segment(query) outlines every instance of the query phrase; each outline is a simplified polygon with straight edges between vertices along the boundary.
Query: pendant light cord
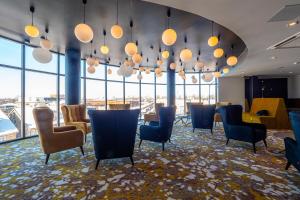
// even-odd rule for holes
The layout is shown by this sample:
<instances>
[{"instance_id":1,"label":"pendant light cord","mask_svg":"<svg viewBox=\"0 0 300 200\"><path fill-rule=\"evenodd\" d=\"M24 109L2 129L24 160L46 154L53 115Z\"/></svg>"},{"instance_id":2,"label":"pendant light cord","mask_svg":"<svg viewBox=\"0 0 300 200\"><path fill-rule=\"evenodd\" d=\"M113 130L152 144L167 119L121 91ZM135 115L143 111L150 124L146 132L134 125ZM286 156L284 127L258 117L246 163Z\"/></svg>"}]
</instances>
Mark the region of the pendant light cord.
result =
<instances>
[{"instance_id":1,"label":"pendant light cord","mask_svg":"<svg viewBox=\"0 0 300 200\"><path fill-rule=\"evenodd\" d=\"M118 24L118 19L119 15L118 6L119 3L118 0L117 0L116 5L116 9L117 17L117 21L116 19L117 23L115 24Z\"/></svg>"},{"instance_id":2,"label":"pendant light cord","mask_svg":"<svg viewBox=\"0 0 300 200\"><path fill-rule=\"evenodd\" d=\"M214 33L213 32L214 25L214 21L212 21L212 37Z\"/></svg>"},{"instance_id":3,"label":"pendant light cord","mask_svg":"<svg viewBox=\"0 0 300 200\"><path fill-rule=\"evenodd\" d=\"M86 15L85 8L87 1L88 0L83 0L83 7L84 5L83 12L83 22L85 25L85 21Z\"/></svg>"}]
</instances>

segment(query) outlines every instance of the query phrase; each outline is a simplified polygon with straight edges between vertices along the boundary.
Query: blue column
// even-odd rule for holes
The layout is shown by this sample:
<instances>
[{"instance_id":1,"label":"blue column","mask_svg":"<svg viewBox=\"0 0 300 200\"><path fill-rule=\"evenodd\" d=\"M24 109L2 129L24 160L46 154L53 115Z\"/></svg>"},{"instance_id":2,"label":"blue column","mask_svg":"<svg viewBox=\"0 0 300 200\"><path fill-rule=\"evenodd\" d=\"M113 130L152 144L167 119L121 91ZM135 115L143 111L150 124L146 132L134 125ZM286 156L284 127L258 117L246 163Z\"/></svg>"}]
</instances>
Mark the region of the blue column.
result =
<instances>
[{"instance_id":1,"label":"blue column","mask_svg":"<svg viewBox=\"0 0 300 200\"><path fill-rule=\"evenodd\" d=\"M167 105L170 106L175 106L175 75L175 70L171 70L169 66L171 65L169 64L173 62L173 58L172 58L168 60L167 65Z\"/></svg>"},{"instance_id":2,"label":"blue column","mask_svg":"<svg viewBox=\"0 0 300 200\"><path fill-rule=\"evenodd\" d=\"M79 49L75 49L71 48L70 49L66 49L65 56L65 103L68 105L80 104L80 100L81 90L80 92L81 86L81 81L80 77L81 73L81 62L80 64L81 58L81 53Z\"/></svg>"}]
</instances>

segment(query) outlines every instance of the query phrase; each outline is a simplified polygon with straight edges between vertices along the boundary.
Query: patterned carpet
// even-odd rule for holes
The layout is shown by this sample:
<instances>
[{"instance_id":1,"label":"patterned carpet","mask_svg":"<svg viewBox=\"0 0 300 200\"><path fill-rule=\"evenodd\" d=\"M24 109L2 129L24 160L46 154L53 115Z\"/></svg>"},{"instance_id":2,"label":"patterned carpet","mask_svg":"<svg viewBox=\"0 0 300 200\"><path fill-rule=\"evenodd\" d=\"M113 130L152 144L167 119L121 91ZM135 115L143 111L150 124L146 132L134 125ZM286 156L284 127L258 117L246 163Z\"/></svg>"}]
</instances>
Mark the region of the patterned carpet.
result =
<instances>
[{"instance_id":1,"label":"patterned carpet","mask_svg":"<svg viewBox=\"0 0 300 200\"><path fill-rule=\"evenodd\" d=\"M229 145L225 147L225 138L222 130L216 130L212 136L208 131L197 130L193 134L190 127L176 126L173 131L172 142L167 144L165 152L161 152L161 145L145 141L140 150L136 145L134 157L135 167L131 166L129 158L122 159L101 161L98 170L94 171L95 161L90 134L85 148L85 157L81 156L80 149L74 149L51 155L48 165L44 165L45 156L40 149L38 138L29 139L11 143L0 146L0 199L170 199L285 199L300 199L300 173L292 167L287 173L284 169L286 162L284 156L276 156L265 150L263 143L258 143L257 154L253 153L251 144L234 141L230 141ZM274 132L269 132L267 140L270 150L283 149L283 140L273 136Z\"/></svg>"}]
</instances>

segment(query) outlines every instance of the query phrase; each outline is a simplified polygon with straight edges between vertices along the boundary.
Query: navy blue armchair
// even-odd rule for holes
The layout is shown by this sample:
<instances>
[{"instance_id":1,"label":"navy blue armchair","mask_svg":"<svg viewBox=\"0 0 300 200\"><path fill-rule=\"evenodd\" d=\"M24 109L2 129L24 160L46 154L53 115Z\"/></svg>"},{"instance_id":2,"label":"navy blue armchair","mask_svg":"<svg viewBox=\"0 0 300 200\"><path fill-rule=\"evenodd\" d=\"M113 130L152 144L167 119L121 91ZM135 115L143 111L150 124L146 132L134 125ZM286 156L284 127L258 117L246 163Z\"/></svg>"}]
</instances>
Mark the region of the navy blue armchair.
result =
<instances>
[{"instance_id":1,"label":"navy blue armchair","mask_svg":"<svg viewBox=\"0 0 300 200\"><path fill-rule=\"evenodd\" d=\"M213 126L215 110L215 105L190 105L190 109L192 122L193 131L193 133L196 128L206 129L210 129L211 133L213 133Z\"/></svg>"},{"instance_id":2,"label":"navy blue armchair","mask_svg":"<svg viewBox=\"0 0 300 200\"><path fill-rule=\"evenodd\" d=\"M91 123L93 140L94 145L95 155L97 161L95 169L98 167L100 160L106 159L128 157L129 157L133 166L134 164L132 156L134 151L136 132L140 110L111 110L107 111L93 110L88 111Z\"/></svg>"},{"instance_id":3,"label":"navy blue armchair","mask_svg":"<svg viewBox=\"0 0 300 200\"><path fill-rule=\"evenodd\" d=\"M286 137L284 140L286 152L286 154L287 162L286 169L287 171L291 164L299 171L300 171L300 112L290 112L289 115L293 131L294 131L295 139L297 140L291 139L293 138Z\"/></svg>"},{"instance_id":4,"label":"navy blue armchair","mask_svg":"<svg viewBox=\"0 0 300 200\"><path fill-rule=\"evenodd\" d=\"M140 139L139 148L143 140L145 140L162 143L162 149L164 152L164 144L169 140L170 142L170 138L172 133L173 123L175 119L175 107L161 107L159 111L159 122L152 122L151 121L149 125L141 125L140 128Z\"/></svg>"},{"instance_id":5,"label":"navy blue armchair","mask_svg":"<svg viewBox=\"0 0 300 200\"><path fill-rule=\"evenodd\" d=\"M227 140L226 145L227 145L230 139L252 143L253 145L253 149L254 153L256 153L256 149L255 144L260 141L262 140L267 148L266 137L266 127L262 124L250 123L246 123L242 121L242 106L238 105L230 105L228 106L224 106L220 108L219 109L222 119L225 133Z\"/></svg>"}]
</instances>

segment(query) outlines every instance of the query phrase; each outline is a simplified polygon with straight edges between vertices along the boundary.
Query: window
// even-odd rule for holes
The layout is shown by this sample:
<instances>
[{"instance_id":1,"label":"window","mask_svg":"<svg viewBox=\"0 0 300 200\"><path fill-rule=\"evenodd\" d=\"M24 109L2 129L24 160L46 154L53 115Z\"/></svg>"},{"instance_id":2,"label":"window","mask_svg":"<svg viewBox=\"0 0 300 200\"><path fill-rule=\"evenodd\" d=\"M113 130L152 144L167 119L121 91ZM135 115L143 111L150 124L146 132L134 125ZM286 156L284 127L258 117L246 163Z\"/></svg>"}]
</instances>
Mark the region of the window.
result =
<instances>
[{"instance_id":1,"label":"window","mask_svg":"<svg viewBox=\"0 0 300 200\"><path fill-rule=\"evenodd\" d=\"M167 82L167 74L164 72L162 72L162 76L160 77L156 77L156 83L159 84L166 84Z\"/></svg>"},{"instance_id":2,"label":"window","mask_svg":"<svg viewBox=\"0 0 300 200\"><path fill-rule=\"evenodd\" d=\"M156 85L156 103L164 103L164 106L167 106L167 86L165 85Z\"/></svg>"},{"instance_id":3,"label":"window","mask_svg":"<svg viewBox=\"0 0 300 200\"><path fill-rule=\"evenodd\" d=\"M184 114L184 108L185 102L184 104L185 99L184 92L184 85L176 85L175 91L176 97L176 113L179 114Z\"/></svg>"},{"instance_id":4,"label":"window","mask_svg":"<svg viewBox=\"0 0 300 200\"><path fill-rule=\"evenodd\" d=\"M110 104L123 104L123 82L115 82L107 81L107 92L108 110Z\"/></svg>"},{"instance_id":5,"label":"window","mask_svg":"<svg viewBox=\"0 0 300 200\"><path fill-rule=\"evenodd\" d=\"M130 104L130 109L139 109L140 107L140 99L139 84L135 83L125 83L125 102Z\"/></svg>"},{"instance_id":6,"label":"window","mask_svg":"<svg viewBox=\"0 0 300 200\"><path fill-rule=\"evenodd\" d=\"M0 38L0 64L8 65L16 67L21 67L21 44L16 43L6 39Z\"/></svg>"},{"instance_id":7,"label":"window","mask_svg":"<svg viewBox=\"0 0 300 200\"><path fill-rule=\"evenodd\" d=\"M111 69L112 73L111 74L107 74L107 80L122 81L123 81L123 76L119 76L117 73L117 72L119 68L119 67L108 66L107 69Z\"/></svg>"},{"instance_id":8,"label":"window","mask_svg":"<svg viewBox=\"0 0 300 200\"><path fill-rule=\"evenodd\" d=\"M0 94L1 92L0 101L0 142L8 141L9 140L13 140L22 137L21 132L21 119L22 121L21 114L21 70L13 69L6 68L0 67Z\"/></svg>"},{"instance_id":9,"label":"window","mask_svg":"<svg viewBox=\"0 0 300 200\"><path fill-rule=\"evenodd\" d=\"M153 84L141 84L141 113L143 118L143 114L156 111L155 110L154 101L155 101L154 96L154 89L155 85Z\"/></svg>"},{"instance_id":10,"label":"window","mask_svg":"<svg viewBox=\"0 0 300 200\"><path fill-rule=\"evenodd\" d=\"M209 104L209 85L201 85L201 102L204 104Z\"/></svg>"},{"instance_id":11,"label":"window","mask_svg":"<svg viewBox=\"0 0 300 200\"><path fill-rule=\"evenodd\" d=\"M31 72L27 71L25 75L26 77L25 86L26 84L25 91L25 132L26 136L31 136L37 134L37 130L35 124L32 113L32 111L35 107L44 106L48 106L54 113L54 117L53 124L57 126L57 93L56 84L57 80L55 75L48 74L35 72Z\"/></svg>"},{"instance_id":12,"label":"window","mask_svg":"<svg viewBox=\"0 0 300 200\"><path fill-rule=\"evenodd\" d=\"M99 64L99 66L95 67L96 70L94 74L91 74L86 71L86 77L89 78L93 78L100 79L104 80L105 78L105 65Z\"/></svg>"},{"instance_id":13,"label":"window","mask_svg":"<svg viewBox=\"0 0 300 200\"><path fill-rule=\"evenodd\" d=\"M86 82L86 102L87 110L91 109L104 110L105 110L105 83L104 81L96 80L91 80L87 79Z\"/></svg>"},{"instance_id":14,"label":"window","mask_svg":"<svg viewBox=\"0 0 300 200\"><path fill-rule=\"evenodd\" d=\"M154 81L154 72L150 72L149 74L145 74L143 71L142 76L143 77L141 81L143 83L152 83L153 85Z\"/></svg>"},{"instance_id":15,"label":"window","mask_svg":"<svg viewBox=\"0 0 300 200\"><path fill-rule=\"evenodd\" d=\"M199 85L186 85L186 102L200 102L199 95Z\"/></svg>"}]
</instances>

